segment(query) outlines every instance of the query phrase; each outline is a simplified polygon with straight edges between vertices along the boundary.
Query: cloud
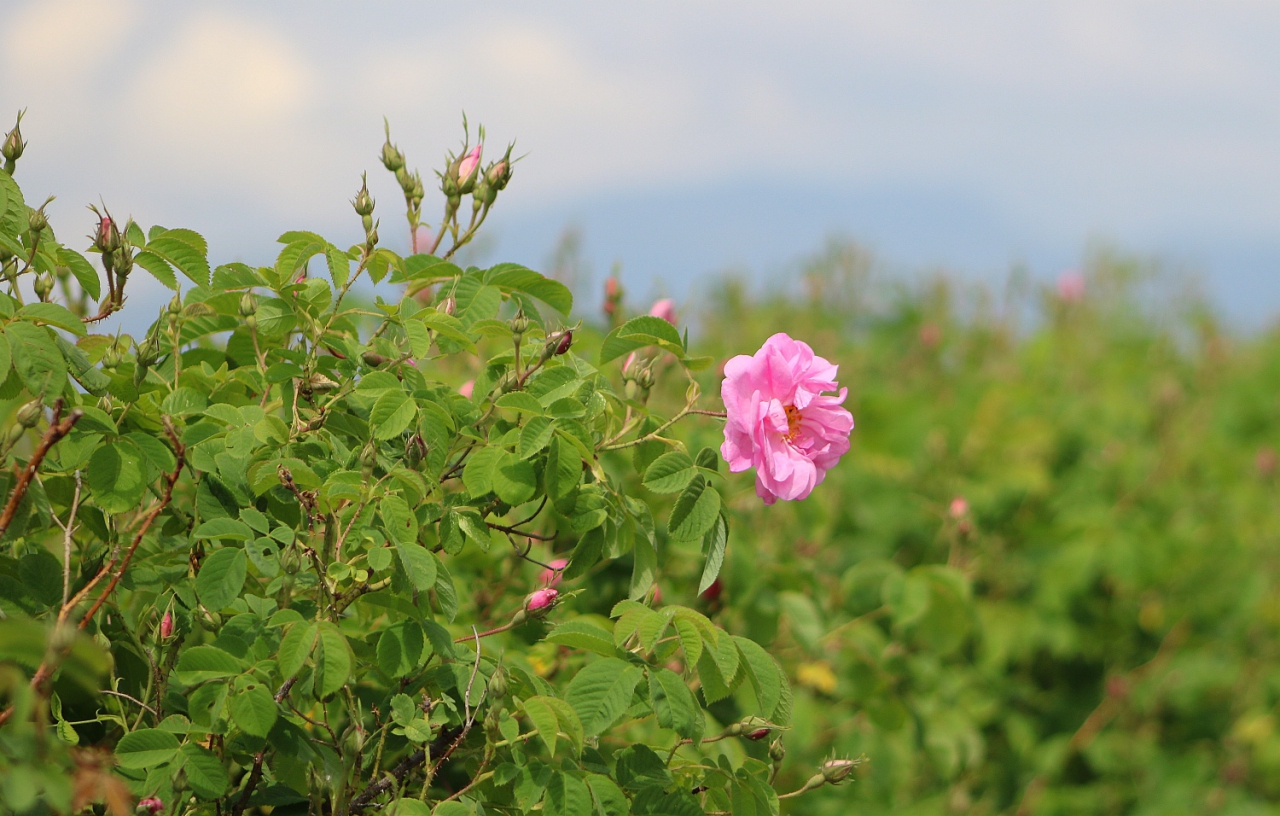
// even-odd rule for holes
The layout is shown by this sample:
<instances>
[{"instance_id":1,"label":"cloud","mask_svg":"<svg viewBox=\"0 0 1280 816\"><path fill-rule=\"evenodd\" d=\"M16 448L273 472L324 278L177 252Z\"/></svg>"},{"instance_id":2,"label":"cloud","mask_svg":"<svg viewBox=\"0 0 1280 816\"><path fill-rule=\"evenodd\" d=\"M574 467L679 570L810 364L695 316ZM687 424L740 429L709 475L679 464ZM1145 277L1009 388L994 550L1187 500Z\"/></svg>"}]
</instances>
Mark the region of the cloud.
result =
<instances>
[{"instance_id":1,"label":"cloud","mask_svg":"<svg viewBox=\"0 0 1280 816\"><path fill-rule=\"evenodd\" d=\"M106 61L123 47L125 37L137 19L138 8L134 2L103 3L96 0L50 0L23 6L5 14L4 58L6 79L30 91L46 92L63 90L76 83L84 85L95 76Z\"/></svg>"},{"instance_id":2,"label":"cloud","mask_svg":"<svg viewBox=\"0 0 1280 816\"><path fill-rule=\"evenodd\" d=\"M181 185L205 195L255 193L269 201L285 198L294 209L324 186L314 183L314 169L326 146L322 131L309 127L320 84L319 72L290 39L250 16L205 10L190 17L135 69L129 92L128 114L116 134L117 147L150 182L170 188Z\"/></svg>"}]
</instances>

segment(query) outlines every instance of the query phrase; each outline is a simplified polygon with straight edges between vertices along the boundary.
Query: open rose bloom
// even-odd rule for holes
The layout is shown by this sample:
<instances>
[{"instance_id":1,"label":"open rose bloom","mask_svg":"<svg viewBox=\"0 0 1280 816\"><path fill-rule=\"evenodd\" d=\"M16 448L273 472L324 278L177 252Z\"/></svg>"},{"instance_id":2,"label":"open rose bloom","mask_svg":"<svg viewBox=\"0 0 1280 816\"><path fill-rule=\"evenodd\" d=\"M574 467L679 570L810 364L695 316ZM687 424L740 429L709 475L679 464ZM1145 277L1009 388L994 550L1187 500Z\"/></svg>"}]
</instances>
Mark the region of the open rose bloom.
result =
<instances>
[{"instance_id":1,"label":"open rose bloom","mask_svg":"<svg viewBox=\"0 0 1280 816\"><path fill-rule=\"evenodd\" d=\"M847 396L847 389L839 389L838 396L827 393L837 391L837 366L815 355L811 347L782 333L770 337L754 356L738 355L727 362L721 394L726 408L725 440L720 451L733 472L756 469L756 494L770 505L778 499L793 500L806 498L850 447L849 436L855 424L850 412L841 407Z\"/></svg>"}]
</instances>

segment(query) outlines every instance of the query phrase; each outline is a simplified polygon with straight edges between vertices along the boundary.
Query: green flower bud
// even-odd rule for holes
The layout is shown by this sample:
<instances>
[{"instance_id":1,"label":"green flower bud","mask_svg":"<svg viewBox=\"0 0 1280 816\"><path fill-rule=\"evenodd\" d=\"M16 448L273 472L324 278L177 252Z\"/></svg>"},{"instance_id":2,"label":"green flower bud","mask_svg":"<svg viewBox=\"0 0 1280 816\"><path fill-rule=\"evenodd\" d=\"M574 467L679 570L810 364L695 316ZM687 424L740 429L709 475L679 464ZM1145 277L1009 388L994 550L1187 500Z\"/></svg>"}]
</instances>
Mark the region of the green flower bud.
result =
<instances>
[{"instance_id":1,"label":"green flower bud","mask_svg":"<svg viewBox=\"0 0 1280 816\"><path fill-rule=\"evenodd\" d=\"M168 304L168 311L170 315L180 315L183 307L180 295L175 294Z\"/></svg>"},{"instance_id":2,"label":"green flower bud","mask_svg":"<svg viewBox=\"0 0 1280 816\"><path fill-rule=\"evenodd\" d=\"M769 752L770 759L775 763L780 763L784 760L786 753L785 747L780 736L770 745Z\"/></svg>"},{"instance_id":3,"label":"green flower bud","mask_svg":"<svg viewBox=\"0 0 1280 816\"><path fill-rule=\"evenodd\" d=\"M522 336L527 331L530 322L521 309L508 323L513 333L518 337Z\"/></svg>"},{"instance_id":4,"label":"green flower bud","mask_svg":"<svg viewBox=\"0 0 1280 816\"><path fill-rule=\"evenodd\" d=\"M46 216L42 209L34 209L29 213L28 220L28 225L31 232L38 234L47 228L49 224Z\"/></svg>"},{"instance_id":5,"label":"green flower bud","mask_svg":"<svg viewBox=\"0 0 1280 816\"><path fill-rule=\"evenodd\" d=\"M256 330L257 325L257 321L256 316L251 314L244 318L245 325L252 331Z\"/></svg>"},{"instance_id":6,"label":"green flower bud","mask_svg":"<svg viewBox=\"0 0 1280 816\"><path fill-rule=\"evenodd\" d=\"M496 699L500 699L506 697L508 690L508 683L506 673L503 669L498 668L490 679L488 687L491 695Z\"/></svg>"},{"instance_id":7,"label":"green flower bud","mask_svg":"<svg viewBox=\"0 0 1280 816\"><path fill-rule=\"evenodd\" d=\"M384 166L391 172L395 172L403 168L405 164L405 157L398 147L390 143L389 124L384 118L384 126L386 135L386 139L381 151L380 159Z\"/></svg>"},{"instance_id":8,"label":"green flower bud","mask_svg":"<svg viewBox=\"0 0 1280 816\"><path fill-rule=\"evenodd\" d=\"M35 426L39 421L43 413L43 406L41 400L37 398L23 405L16 414L16 419L19 425L25 428L30 428Z\"/></svg>"},{"instance_id":9,"label":"green flower bud","mask_svg":"<svg viewBox=\"0 0 1280 816\"><path fill-rule=\"evenodd\" d=\"M33 289L37 296L42 301L48 301L51 293L54 287L54 281L52 276L47 273L42 273L37 275L33 285Z\"/></svg>"},{"instance_id":10,"label":"green flower bud","mask_svg":"<svg viewBox=\"0 0 1280 816\"><path fill-rule=\"evenodd\" d=\"M416 469L425 457L427 453L427 446L422 437L418 434L414 434L408 438L406 442L405 459L407 464L412 468Z\"/></svg>"},{"instance_id":11,"label":"green flower bud","mask_svg":"<svg viewBox=\"0 0 1280 816\"><path fill-rule=\"evenodd\" d=\"M11 447L19 441L25 433L27 429L20 424L16 424L11 426L7 434L7 447Z\"/></svg>"},{"instance_id":12,"label":"green flower bud","mask_svg":"<svg viewBox=\"0 0 1280 816\"><path fill-rule=\"evenodd\" d=\"M362 186L353 200L352 204L357 214L363 217L370 216L374 210L375 206L375 202L367 188L367 183L362 176Z\"/></svg>"},{"instance_id":13,"label":"green flower bud","mask_svg":"<svg viewBox=\"0 0 1280 816\"><path fill-rule=\"evenodd\" d=\"M107 349L102 358L102 367L109 370L114 369L122 362L122 355L113 343Z\"/></svg>"},{"instance_id":14,"label":"green flower bud","mask_svg":"<svg viewBox=\"0 0 1280 816\"><path fill-rule=\"evenodd\" d=\"M827 783L837 785L846 780L850 775L859 762L851 759L832 759L823 763L821 770L822 776Z\"/></svg>"},{"instance_id":15,"label":"green flower bud","mask_svg":"<svg viewBox=\"0 0 1280 816\"><path fill-rule=\"evenodd\" d=\"M0 147L0 154L5 159L7 172L12 173L14 166L25 150L27 143L23 140L20 130L20 123L25 111L20 111L17 116L17 120L13 129L9 131Z\"/></svg>"},{"instance_id":16,"label":"green flower bud","mask_svg":"<svg viewBox=\"0 0 1280 816\"><path fill-rule=\"evenodd\" d=\"M242 296L239 302L239 312L241 316L247 318L256 314L257 308L256 299L252 293L246 291Z\"/></svg>"}]
</instances>

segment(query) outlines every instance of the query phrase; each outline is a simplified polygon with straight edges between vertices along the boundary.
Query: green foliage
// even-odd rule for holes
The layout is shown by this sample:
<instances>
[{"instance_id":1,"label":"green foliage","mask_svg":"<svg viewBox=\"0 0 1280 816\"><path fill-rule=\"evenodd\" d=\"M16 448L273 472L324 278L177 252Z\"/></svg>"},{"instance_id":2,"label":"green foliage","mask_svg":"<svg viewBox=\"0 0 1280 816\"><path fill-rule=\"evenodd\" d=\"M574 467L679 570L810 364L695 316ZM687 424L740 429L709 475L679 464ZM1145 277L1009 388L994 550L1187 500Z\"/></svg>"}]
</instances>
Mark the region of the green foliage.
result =
<instances>
[{"instance_id":1,"label":"green foliage","mask_svg":"<svg viewBox=\"0 0 1280 816\"><path fill-rule=\"evenodd\" d=\"M159 798L167 813L542 813L547 814L704 813L748 795L761 812L779 812L757 745L739 746L747 722L785 729L791 711L787 676L766 650L687 606L659 602L657 580L679 562L710 585L724 560L730 525L713 450L692 456L665 420L597 365L625 352L672 355L664 377L680 381L688 399L670 418L688 417L701 391L683 361L687 340L662 319L638 317L608 334L556 322L573 309L565 286L517 264L461 269L442 256L400 256L380 246L368 216L366 243L345 250L310 232L287 232L272 266L210 265L204 240L193 231L103 221L94 240L106 278L32 219L9 173L0 173L0 271L11 286L0 298L5 464L4 475L0 567L0 804L17 813L72 812L94 805L125 814L140 797ZM98 335L96 321L122 307L129 273L139 267L180 295L137 337ZM61 281L63 298L24 303L18 283L33 274ZM545 562L558 555L570 560L559 589L535 594ZM352 287L362 281L383 282L371 296ZM465 378L476 381L470 399L457 390Z\"/></svg>"}]
</instances>

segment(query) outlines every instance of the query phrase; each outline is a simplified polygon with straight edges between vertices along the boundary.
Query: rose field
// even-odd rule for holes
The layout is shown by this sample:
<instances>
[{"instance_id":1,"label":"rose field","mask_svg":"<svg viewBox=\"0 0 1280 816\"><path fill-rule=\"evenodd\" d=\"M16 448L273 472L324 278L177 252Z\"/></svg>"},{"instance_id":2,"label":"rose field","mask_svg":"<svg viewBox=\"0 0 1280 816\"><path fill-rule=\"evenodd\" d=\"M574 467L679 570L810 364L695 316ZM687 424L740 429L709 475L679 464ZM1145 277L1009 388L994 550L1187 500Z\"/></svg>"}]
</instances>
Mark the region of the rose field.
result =
<instances>
[{"instance_id":1,"label":"rose field","mask_svg":"<svg viewBox=\"0 0 1280 816\"><path fill-rule=\"evenodd\" d=\"M1104 250L1049 284L1015 275L1002 287L882 273L857 247L837 241L760 287L725 276L678 300L636 298L624 274L587 293L519 264L469 265L466 250L523 165L474 129L435 171L416 171L389 133L369 171L391 172L404 199L378 200L355 178L347 215L364 236L350 247L302 229L281 235L278 256L225 263L198 230L134 223L125 202L94 205L92 236L59 233L24 175L21 122L4 138L0 189L0 811L27 814L324 814L620 816L624 814L1259 814L1280 812L1280 511L1280 334L1236 334L1153 264ZM141 284L173 291L158 317L127 302Z\"/></svg>"}]
</instances>

